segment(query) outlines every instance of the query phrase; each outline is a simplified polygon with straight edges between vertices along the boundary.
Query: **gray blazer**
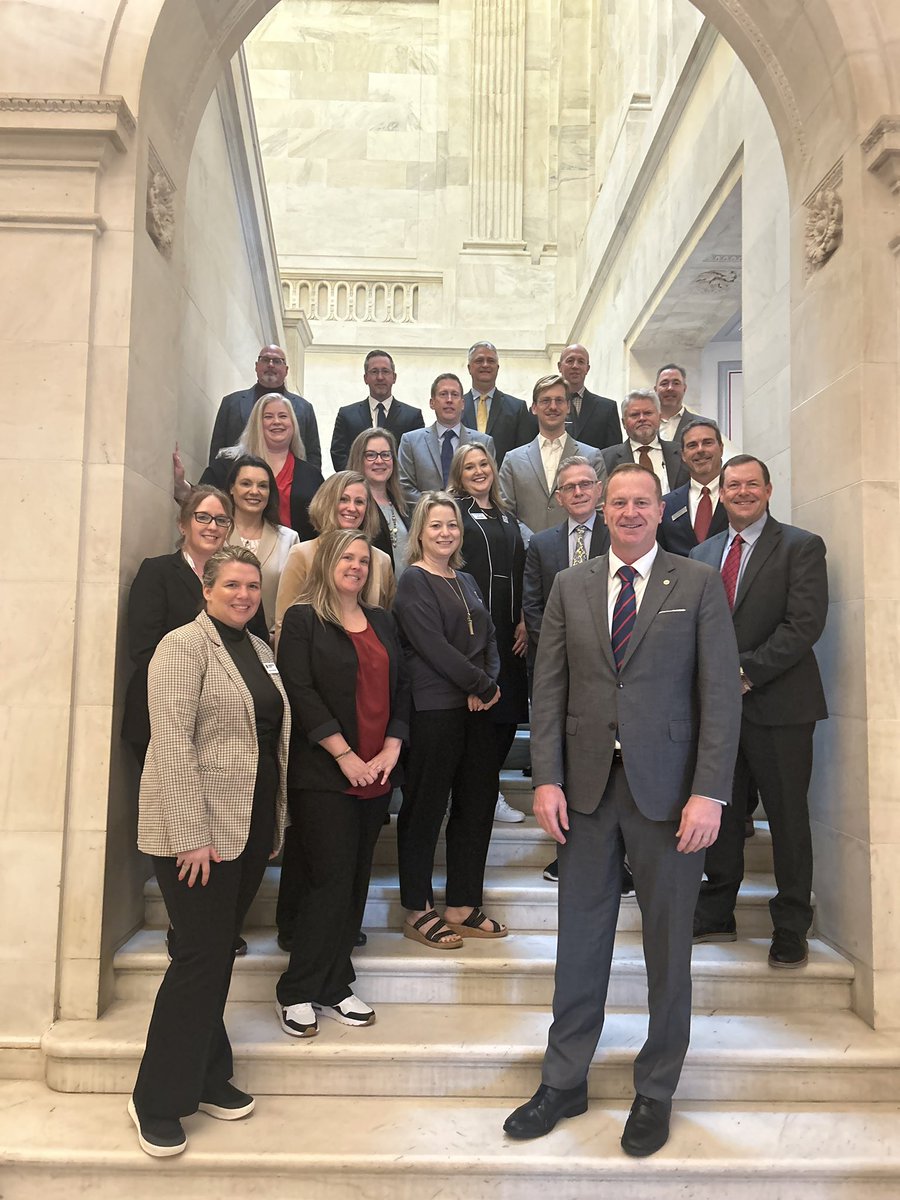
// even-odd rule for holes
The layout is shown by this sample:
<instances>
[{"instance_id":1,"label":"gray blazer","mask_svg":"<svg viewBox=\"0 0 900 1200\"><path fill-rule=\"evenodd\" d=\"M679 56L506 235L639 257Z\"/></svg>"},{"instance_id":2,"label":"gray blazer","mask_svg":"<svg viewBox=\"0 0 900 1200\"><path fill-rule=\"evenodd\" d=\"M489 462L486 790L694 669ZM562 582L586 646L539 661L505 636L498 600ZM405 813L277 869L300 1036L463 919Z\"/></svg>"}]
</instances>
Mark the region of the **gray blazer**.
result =
<instances>
[{"instance_id":1,"label":"gray blazer","mask_svg":"<svg viewBox=\"0 0 900 1200\"><path fill-rule=\"evenodd\" d=\"M138 845L143 852L158 856L171 856L212 844L225 861L233 860L243 851L249 831L259 753L253 700L240 673L206 613L200 613L192 623L172 631L162 639L149 665L148 689L151 737L140 786ZM277 799L273 850L279 850L287 817L286 782L291 719L287 696L277 673L271 679L283 696L284 712L279 743L280 784ZM269 645L250 635L262 663L275 663Z\"/></svg>"},{"instance_id":2,"label":"gray blazer","mask_svg":"<svg viewBox=\"0 0 900 1200\"><path fill-rule=\"evenodd\" d=\"M533 784L562 784L571 809L592 814L601 800L612 763L617 730L628 784L639 811L651 821L675 821L692 793L729 802L741 720L741 696L737 647L722 580L714 569L660 549L655 558L621 670L616 673L608 627L608 554L562 572L556 577L543 618L535 668L531 728Z\"/></svg>"},{"instance_id":3,"label":"gray blazer","mask_svg":"<svg viewBox=\"0 0 900 1200\"><path fill-rule=\"evenodd\" d=\"M540 435L526 445L510 450L505 457L499 473L499 484L505 500L520 522L536 533L559 524L566 514L556 499L555 486L548 490L540 448ZM598 449L575 440L567 433L560 457L560 462L574 455L583 455L595 467L599 480L604 480L607 474L602 455Z\"/></svg>"},{"instance_id":4,"label":"gray blazer","mask_svg":"<svg viewBox=\"0 0 900 1200\"><path fill-rule=\"evenodd\" d=\"M401 487L410 506L414 506L424 491L443 489L443 477L441 463L441 444L436 421L426 428L412 430L403 434L399 444L398 457ZM495 456L494 440L489 436L461 425L457 449L462 445L478 442L484 445L491 454Z\"/></svg>"}]
</instances>

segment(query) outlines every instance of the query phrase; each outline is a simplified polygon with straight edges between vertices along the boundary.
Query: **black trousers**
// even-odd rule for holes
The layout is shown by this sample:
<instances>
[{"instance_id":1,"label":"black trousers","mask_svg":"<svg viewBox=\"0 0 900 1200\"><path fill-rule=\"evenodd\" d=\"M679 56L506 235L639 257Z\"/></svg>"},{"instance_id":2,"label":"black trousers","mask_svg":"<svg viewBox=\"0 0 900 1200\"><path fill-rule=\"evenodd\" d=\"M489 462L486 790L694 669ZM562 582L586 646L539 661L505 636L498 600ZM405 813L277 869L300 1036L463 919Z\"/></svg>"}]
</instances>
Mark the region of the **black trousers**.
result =
<instances>
[{"instance_id":1,"label":"black trousers","mask_svg":"<svg viewBox=\"0 0 900 1200\"><path fill-rule=\"evenodd\" d=\"M482 901L484 870L499 785L496 733L489 712L472 713L466 708L420 711L413 709L410 726L410 747L401 809L398 818L398 850L401 903L409 910L423 910L433 906L432 876L435 850L441 826L452 791L452 803L446 830L447 858L446 904L451 907L479 906Z\"/></svg>"},{"instance_id":2,"label":"black trousers","mask_svg":"<svg viewBox=\"0 0 900 1200\"><path fill-rule=\"evenodd\" d=\"M496 747L498 775L503 767L515 740L516 732L518 727L516 723L502 722L504 723L494 723L494 734Z\"/></svg>"},{"instance_id":3,"label":"black trousers","mask_svg":"<svg viewBox=\"0 0 900 1200\"><path fill-rule=\"evenodd\" d=\"M177 931L172 959L157 995L134 1091L134 1104L140 1115L174 1119L193 1114L207 1090L231 1079L233 1072L232 1052L223 1017L234 962L234 942L263 877L274 843L275 798L278 785L278 762L261 748L250 828L244 850L232 861L211 864L208 885L179 883L175 857L153 857L157 877L171 922Z\"/></svg>"},{"instance_id":4,"label":"black trousers","mask_svg":"<svg viewBox=\"0 0 900 1200\"><path fill-rule=\"evenodd\" d=\"M553 1013L541 1078L546 1085L564 1089L584 1084L602 1029L621 895L622 866L627 852L642 917L642 940L647 973L649 1020L647 1037L634 1062L634 1085L637 1093L665 1101L671 1098L677 1085L690 1038L692 921L703 865L703 852L679 853L676 848L677 821L651 821L640 812L633 800L622 764L612 766L601 801L594 813L582 814L569 809L570 828L564 845L559 847L559 923Z\"/></svg>"},{"instance_id":5,"label":"black trousers","mask_svg":"<svg viewBox=\"0 0 900 1200\"><path fill-rule=\"evenodd\" d=\"M288 795L292 827L295 831L293 857L282 865L282 887L285 880L285 871L297 873L287 880L288 890L297 903L289 965L278 981L276 993L281 1005L312 1002L334 1006L349 995L356 976L350 959L363 917L368 890L373 852L390 803L391 790L382 797L366 799L340 793L289 789Z\"/></svg>"},{"instance_id":6,"label":"black trousers","mask_svg":"<svg viewBox=\"0 0 900 1200\"><path fill-rule=\"evenodd\" d=\"M812 923L811 895L813 863L807 795L812 766L814 723L783 726L763 726L742 720L731 805L723 810L720 832L716 842L706 851L706 881L702 884L696 912L696 923L703 928L717 928L733 926L735 905L744 870L744 831L747 802L752 780L757 784L771 830L777 895L769 902L773 926L805 936Z\"/></svg>"}]
</instances>

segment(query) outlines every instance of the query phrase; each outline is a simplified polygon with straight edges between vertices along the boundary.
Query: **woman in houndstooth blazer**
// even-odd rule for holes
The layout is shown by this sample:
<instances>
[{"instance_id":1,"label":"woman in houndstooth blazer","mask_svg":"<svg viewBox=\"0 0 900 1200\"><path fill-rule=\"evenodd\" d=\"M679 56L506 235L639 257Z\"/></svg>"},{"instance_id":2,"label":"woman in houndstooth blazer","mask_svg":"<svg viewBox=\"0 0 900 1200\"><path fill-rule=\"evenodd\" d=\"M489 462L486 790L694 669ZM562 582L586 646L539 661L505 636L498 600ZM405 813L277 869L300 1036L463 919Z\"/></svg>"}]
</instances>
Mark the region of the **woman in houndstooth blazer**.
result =
<instances>
[{"instance_id":1,"label":"woman in houndstooth blazer","mask_svg":"<svg viewBox=\"0 0 900 1200\"><path fill-rule=\"evenodd\" d=\"M163 638L150 664L148 686L151 735L140 791L138 846L153 857L158 883L177 934L170 966L159 989L129 1112L138 1129L141 1148L156 1158L180 1153L187 1145L180 1118L200 1110L220 1119L234 1119L251 1113L255 1101L230 1083L234 1063L223 1017L232 969L234 940L270 860L281 846L286 819L286 770L290 730L288 703L268 644L244 631L260 604L260 565L247 548L227 545L207 561L202 582L207 612Z\"/></svg>"}]
</instances>

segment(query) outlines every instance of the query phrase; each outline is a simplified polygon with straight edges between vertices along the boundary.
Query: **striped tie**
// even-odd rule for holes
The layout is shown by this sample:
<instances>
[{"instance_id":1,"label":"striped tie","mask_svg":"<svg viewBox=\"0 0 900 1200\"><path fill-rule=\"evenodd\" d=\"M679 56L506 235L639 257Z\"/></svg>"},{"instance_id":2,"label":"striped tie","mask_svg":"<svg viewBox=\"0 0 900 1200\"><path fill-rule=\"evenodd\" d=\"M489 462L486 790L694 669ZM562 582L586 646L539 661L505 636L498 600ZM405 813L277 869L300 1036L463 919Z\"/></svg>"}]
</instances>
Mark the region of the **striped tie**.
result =
<instances>
[{"instance_id":1,"label":"striped tie","mask_svg":"<svg viewBox=\"0 0 900 1200\"><path fill-rule=\"evenodd\" d=\"M629 566L623 566L616 572L621 581L621 587L614 606L611 636L612 648L617 672L621 667L634 626L636 613L636 598L634 588L634 580L637 574L636 568Z\"/></svg>"}]
</instances>

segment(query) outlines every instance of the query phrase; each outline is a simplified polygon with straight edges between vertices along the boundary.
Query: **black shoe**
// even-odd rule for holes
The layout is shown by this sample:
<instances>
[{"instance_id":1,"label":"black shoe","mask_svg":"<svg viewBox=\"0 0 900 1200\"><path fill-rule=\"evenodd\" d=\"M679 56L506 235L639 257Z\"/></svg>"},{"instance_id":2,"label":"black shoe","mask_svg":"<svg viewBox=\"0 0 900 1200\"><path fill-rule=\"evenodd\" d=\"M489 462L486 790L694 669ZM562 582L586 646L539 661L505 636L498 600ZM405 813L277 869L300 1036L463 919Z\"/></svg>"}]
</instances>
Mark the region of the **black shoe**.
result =
<instances>
[{"instance_id":1,"label":"black shoe","mask_svg":"<svg viewBox=\"0 0 900 1200\"><path fill-rule=\"evenodd\" d=\"M364 931L360 930L357 935L355 942L355 947L361 947L367 945L367 935Z\"/></svg>"},{"instance_id":2,"label":"black shoe","mask_svg":"<svg viewBox=\"0 0 900 1200\"><path fill-rule=\"evenodd\" d=\"M626 1122L621 1140L622 1147L626 1154L635 1157L646 1157L658 1151L668 1141L671 1110L671 1101L662 1101L637 1094Z\"/></svg>"},{"instance_id":3,"label":"black shoe","mask_svg":"<svg viewBox=\"0 0 900 1200\"><path fill-rule=\"evenodd\" d=\"M775 968L794 969L805 966L808 961L808 946L806 938L789 930L780 929L774 931L768 958L769 965Z\"/></svg>"},{"instance_id":4,"label":"black shoe","mask_svg":"<svg viewBox=\"0 0 900 1200\"><path fill-rule=\"evenodd\" d=\"M554 860L543 870L543 878L548 881L554 883L558 883L559 879L558 868L558 860Z\"/></svg>"},{"instance_id":5,"label":"black shoe","mask_svg":"<svg viewBox=\"0 0 900 1200\"><path fill-rule=\"evenodd\" d=\"M587 1111L587 1083L575 1087L566 1089L558 1089L541 1084L532 1098L513 1112L504 1123L503 1130L511 1137L522 1140L543 1136L550 1132L561 1118L575 1117Z\"/></svg>"},{"instance_id":6,"label":"black shoe","mask_svg":"<svg viewBox=\"0 0 900 1200\"><path fill-rule=\"evenodd\" d=\"M736 927L733 921L721 926L704 926L695 920L693 928L693 944L708 943L726 943L735 942L737 938Z\"/></svg>"},{"instance_id":7,"label":"black shoe","mask_svg":"<svg viewBox=\"0 0 900 1200\"><path fill-rule=\"evenodd\" d=\"M222 1120L236 1120L248 1115L254 1110L255 1102L253 1097L239 1089L228 1081L216 1087L208 1090L199 1103L199 1111Z\"/></svg>"},{"instance_id":8,"label":"black shoe","mask_svg":"<svg viewBox=\"0 0 900 1200\"><path fill-rule=\"evenodd\" d=\"M234 949L234 957L246 956L248 949L248 945L246 940L242 936L238 936L235 942Z\"/></svg>"},{"instance_id":9,"label":"black shoe","mask_svg":"<svg viewBox=\"0 0 900 1200\"><path fill-rule=\"evenodd\" d=\"M634 880L630 869L627 864L623 864L622 871L621 895L627 895L634 892Z\"/></svg>"},{"instance_id":10,"label":"black shoe","mask_svg":"<svg viewBox=\"0 0 900 1200\"><path fill-rule=\"evenodd\" d=\"M173 958L173 950L175 942L175 932L173 927L169 925L166 935L166 950L168 962L171 962ZM248 951L248 945L246 941L242 936L238 936L234 945L234 957L246 956Z\"/></svg>"},{"instance_id":11,"label":"black shoe","mask_svg":"<svg viewBox=\"0 0 900 1200\"><path fill-rule=\"evenodd\" d=\"M290 955L292 948L292 935L278 931L276 940L279 948Z\"/></svg>"},{"instance_id":12,"label":"black shoe","mask_svg":"<svg viewBox=\"0 0 900 1200\"><path fill-rule=\"evenodd\" d=\"M175 1118L165 1118L139 1117L132 1098L128 1100L127 1110L138 1132L139 1143L142 1150L149 1155L158 1158L172 1156L182 1153L187 1147L187 1140L180 1121Z\"/></svg>"}]
</instances>

